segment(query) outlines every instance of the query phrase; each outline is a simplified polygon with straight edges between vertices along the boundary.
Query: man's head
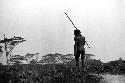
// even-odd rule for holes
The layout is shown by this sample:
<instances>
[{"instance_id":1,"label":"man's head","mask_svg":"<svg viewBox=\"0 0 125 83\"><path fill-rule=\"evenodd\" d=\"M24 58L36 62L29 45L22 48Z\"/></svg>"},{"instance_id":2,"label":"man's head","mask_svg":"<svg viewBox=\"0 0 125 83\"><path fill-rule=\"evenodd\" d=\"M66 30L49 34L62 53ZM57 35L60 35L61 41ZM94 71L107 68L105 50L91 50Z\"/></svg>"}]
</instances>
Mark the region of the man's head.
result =
<instances>
[{"instance_id":1,"label":"man's head","mask_svg":"<svg viewBox=\"0 0 125 83\"><path fill-rule=\"evenodd\" d=\"M76 29L75 31L74 29L74 35L76 36L80 35L81 31L80 33L80 30Z\"/></svg>"}]
</instances>

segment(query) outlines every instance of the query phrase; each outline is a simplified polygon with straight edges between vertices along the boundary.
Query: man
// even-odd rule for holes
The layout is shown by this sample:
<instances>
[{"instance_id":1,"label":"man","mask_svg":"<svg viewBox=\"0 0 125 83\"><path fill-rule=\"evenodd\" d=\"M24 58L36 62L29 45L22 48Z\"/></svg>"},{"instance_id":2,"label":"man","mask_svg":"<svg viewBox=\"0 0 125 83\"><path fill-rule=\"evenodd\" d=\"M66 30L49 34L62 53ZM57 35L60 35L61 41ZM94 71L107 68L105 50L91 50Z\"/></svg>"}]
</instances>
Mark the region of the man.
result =
<instances>
[{"instance_id":1,"label":"man","mask_svg":"<svg viewBox=\"0 0 125 83\"><path fill-rule=\"evenodd\" d=\"M79 58L81 54L82 66L83 68L84 66L84 62L85 54L85 50L84 46L86 41L85 42L85 37L80 34L81 33L80 30L76 29L75 31L74 29L74 35L75 35L74 39L75 43L74 48L74 54L76 62L76 66L79 66Z\"/></svg>"}]
</instances>

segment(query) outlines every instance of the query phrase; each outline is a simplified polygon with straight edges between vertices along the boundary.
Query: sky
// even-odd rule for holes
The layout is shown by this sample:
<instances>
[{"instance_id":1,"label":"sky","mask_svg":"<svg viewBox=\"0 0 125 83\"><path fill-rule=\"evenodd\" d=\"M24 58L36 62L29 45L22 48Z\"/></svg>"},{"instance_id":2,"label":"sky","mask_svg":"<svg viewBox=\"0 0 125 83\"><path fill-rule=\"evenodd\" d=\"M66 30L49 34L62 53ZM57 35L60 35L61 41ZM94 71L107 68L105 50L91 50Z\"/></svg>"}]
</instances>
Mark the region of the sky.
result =
<instances>
[{"instance_id":1,"label":"sky","mask_svg":"<svg viewBox=\"0 0 125 83\"><path fill-rule=\"evenodd\" d=\"M78 29L80 29L82 33L86 38L86 40L90 46L92 48L88 48L87 45L85 46L86 50L86 53L93 54L94 54L96 59L101 59L101 61L105 62L118 59L121 57L121 58L125 59L125 5L125 1L123 0L0 0L0 40L4 39L3 38L3 34L5 34L7 38L10 38L14 36L19 36L24 37L27 41L24 42L15 47L12 53L13 54L17 54L24 55L27 53L36 53L36 52L40 53L40 56L51 53L72 54L73 54L74 42L74 37L73 33L74 28L64 13L65 12L67 13L74 23ZM4 56L0 59L4 64L5 60L5 57Z\"/></svg>"}]
</instances>

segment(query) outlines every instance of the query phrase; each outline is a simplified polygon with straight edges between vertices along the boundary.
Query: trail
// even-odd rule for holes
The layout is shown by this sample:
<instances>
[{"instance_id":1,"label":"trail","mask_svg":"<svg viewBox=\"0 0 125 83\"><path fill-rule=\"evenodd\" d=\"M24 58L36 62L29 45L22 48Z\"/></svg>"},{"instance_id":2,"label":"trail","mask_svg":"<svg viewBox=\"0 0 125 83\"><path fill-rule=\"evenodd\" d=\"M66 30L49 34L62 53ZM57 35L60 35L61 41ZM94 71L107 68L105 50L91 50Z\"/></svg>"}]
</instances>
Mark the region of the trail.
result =
<instances>
[{"instance_id":1,"label":"trail","mask_svg":"<svg viewBox=\"0 0 125 83\"><path fill-rule=\"evenodd\" d=\"M125 76L123 75L116 75L104 74L106 75L102 75L104 79L101 79L103 80L99 83L125 83Z\"/></svg>"}]
</instances>

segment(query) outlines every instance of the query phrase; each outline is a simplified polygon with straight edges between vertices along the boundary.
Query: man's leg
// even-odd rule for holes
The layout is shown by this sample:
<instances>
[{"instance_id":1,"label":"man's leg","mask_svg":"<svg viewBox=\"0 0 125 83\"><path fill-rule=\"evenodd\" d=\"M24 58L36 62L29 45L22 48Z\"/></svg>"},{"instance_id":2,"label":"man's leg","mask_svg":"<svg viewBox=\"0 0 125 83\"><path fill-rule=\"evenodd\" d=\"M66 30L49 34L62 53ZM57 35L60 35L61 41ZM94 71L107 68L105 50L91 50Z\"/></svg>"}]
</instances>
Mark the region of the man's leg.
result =
<instances>
[{"instance_id":1,"label":"man's leg","mask_svg":"<svg viewBox=\"0 0 125 83\"><path fill-rule=\"evenodd\" d=\"M77 52L75 58L76 62L76 66L79 66L79 56L80 56L79 52Z\"/></svg>"},{"instance_id":2,"label":"man's leg","mask_svg":"<svg viewBox=\"0 0 125 83\"><path fill-rule=\"evenodd\" d=\"M85 55L83 54L81 54L81 55L82 67L84 68L85 65L84 64Z\"/></svg>"},{"instance_id":3,"label":"man's leg","mask_svg":"<svg viewBox=\"0 0 125 83\"><path fill-rule=\"evenodd\" d=\"M81 57L82 63L82 67L85 68L84 59L85 61L85 51L84 51L82 52L81 53Z\"/></svg>"}]
</instances>

